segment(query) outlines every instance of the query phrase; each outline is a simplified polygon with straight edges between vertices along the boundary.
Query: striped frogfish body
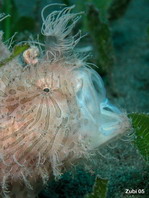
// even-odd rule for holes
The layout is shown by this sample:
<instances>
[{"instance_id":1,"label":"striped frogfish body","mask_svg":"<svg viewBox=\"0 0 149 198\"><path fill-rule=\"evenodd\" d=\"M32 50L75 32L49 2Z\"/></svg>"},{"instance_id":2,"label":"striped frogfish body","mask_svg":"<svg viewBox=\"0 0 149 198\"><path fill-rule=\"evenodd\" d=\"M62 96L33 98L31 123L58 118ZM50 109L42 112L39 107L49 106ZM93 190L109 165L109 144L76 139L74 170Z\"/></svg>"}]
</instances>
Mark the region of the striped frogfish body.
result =
<instances>
[{"instance_id":1,"label":"striped frogfish body","mask_svg":"<svg viewBox=\"0 0 149 198\"><path fill-rule=\"evenodd\" d=\"M46 39L44 45L36 42L29 47L22 55L25 64L24 68L17 58L9 61L4 66L0 67L0 175L1 197L7 198L11 197L22 198L34 198L52 176L56 178L60 176L65 170L81 158L90 158L90 151L94 149L125 132L130 126L127 116L117 108L109 103L105 91L103 83L99 75L92 69L88 67L81 56L73 49L79 41L81 37L79 33L74 36L70 36L72 29L79 18L79 14L74 14L70 13L73 7L64 7L63 9L53 12L44 19L44 11L49 5L43 9L42 13L43 25L41 30ZM0 39L0 48L1 60L7 58L11 54Z\"/></svg>"}]
</instances>

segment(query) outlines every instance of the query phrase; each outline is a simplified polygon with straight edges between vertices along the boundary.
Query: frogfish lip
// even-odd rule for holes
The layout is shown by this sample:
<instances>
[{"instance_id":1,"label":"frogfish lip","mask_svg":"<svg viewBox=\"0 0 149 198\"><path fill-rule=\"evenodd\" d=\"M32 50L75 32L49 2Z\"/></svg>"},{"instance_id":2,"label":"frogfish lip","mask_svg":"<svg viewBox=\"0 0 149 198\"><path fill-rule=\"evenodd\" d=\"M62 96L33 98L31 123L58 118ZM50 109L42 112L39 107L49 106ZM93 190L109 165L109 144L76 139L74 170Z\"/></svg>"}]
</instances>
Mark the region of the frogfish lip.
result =
<instances>
[{"instance_id":1,"label":"frogfish lip","mask_svg":"<svg viewBox=\"0 0 149 198\"><path fill-rule=\"evenodd\" d=\"M125 113L120 111L118 108L108 102L107 98L105 101L100 104L100 110L102 117L101 115L99 130L101 134L105 136L109 136L113 137L117 135L122 134L129 129L131 125L130 122L130 121Z\"/></svg>"}]
</instances>

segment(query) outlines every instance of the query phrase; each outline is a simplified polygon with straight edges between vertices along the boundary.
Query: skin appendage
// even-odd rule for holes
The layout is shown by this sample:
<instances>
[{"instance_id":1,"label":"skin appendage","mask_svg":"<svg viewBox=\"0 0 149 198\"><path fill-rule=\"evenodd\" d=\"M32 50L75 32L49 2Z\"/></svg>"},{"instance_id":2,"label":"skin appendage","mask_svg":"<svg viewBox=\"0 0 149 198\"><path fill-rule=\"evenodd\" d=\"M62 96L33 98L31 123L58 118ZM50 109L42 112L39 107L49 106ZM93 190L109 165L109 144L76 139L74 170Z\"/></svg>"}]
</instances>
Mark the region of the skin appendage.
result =
<instances>
[{"instance_id":1,"label":"skin appendage","mask_svg":"<svg viewBox=\"0 0 149 198\"><path fill-rule=\"evenodd\" d=\"M51 177L59 178L66 168L71 166L83 158L91 158L90 152L113 139L125 133L130 127L130 122L126 114L122 112L108 101L102 79L95 71L87 66L83 56L78 55L74 48L81 38L80 32L73 36L70 36L73 28L80 18L80 13L76 14L70 13L74 6L68 7L64 7L60 10L51 12L47 17L44 17L44 12L50 5L43 8L42 15L43 24L41 31L45 38L45 45L38 48L37 46L32 44L22 55L25 64L24 68L17 57L0 68L0 173L1 197L4 198L14 197L19 198L34 198ZM1 37L0 42L0 49L1 57L5 58L9 57L11 53L3 43ZM40 49L44 46L44 50Z\"/></svg>"}]
</instances>

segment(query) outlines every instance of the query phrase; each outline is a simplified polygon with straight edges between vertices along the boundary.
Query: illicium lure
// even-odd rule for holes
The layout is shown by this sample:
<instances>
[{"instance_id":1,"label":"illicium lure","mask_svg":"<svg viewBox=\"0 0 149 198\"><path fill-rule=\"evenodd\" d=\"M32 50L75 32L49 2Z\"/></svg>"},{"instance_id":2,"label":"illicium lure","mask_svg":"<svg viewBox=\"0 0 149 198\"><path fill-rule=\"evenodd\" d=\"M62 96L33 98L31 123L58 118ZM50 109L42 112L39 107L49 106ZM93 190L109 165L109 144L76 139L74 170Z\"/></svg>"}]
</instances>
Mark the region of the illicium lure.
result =
<instances>
[{"instance_id":1,"label":"illicium lure","mask_svg":"<svg viewBox=\"0 0 149 198\"><path fill-rule=\"evenodd\" d=\"M36 41L30 48L23 53L23 59L26 64L24 68L17 57L0 68L0 175L1 197L34 198L42 187L49 180L52 175L59 177L67 167L69 167L81 158L90 158L90 152L112 139L119 136L128 130L130 123L126 115L108 101L102 79L94 70L87 66L84 60L74 48L81 38L80 32L73 36L71 36L72 29L80 18L80 14L76 14L70 13L74 6L64 8L60 10L51 12L45 19L44 12L51 5L47 5L42 11L42 17L43 23L41 31L45 38L45 45L40 44L36 45ZM0 39L0 60L9 57L11 53Z\"/></svg>"}]
</instances>

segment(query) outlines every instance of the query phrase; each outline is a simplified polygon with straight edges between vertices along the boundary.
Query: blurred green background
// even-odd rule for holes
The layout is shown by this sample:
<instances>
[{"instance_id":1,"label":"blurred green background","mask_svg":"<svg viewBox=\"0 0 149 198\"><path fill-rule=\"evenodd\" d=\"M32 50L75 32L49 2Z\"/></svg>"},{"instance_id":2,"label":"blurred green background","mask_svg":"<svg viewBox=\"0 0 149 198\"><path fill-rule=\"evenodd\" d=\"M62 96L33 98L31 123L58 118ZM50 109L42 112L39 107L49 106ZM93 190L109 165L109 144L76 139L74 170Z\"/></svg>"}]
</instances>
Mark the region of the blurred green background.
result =
<instances>
[{"instance_id":1,"label":"blurred green background","mask_svg":"<svg viewBox=\"0 0 149 198\"><path fill-rule=\"evenodd\" d=\"M44 39L40 32L42 23L41 18L41 9L48 4L55 3L63 3L69 6L76 4L74 12L84 12L80 21L74 29L74 33L81 29L83 34L88 33L81 41L76 50L90 54L88 61L98 66L98 68L93 67L102 77L106 86L107 94L112 102L129 113L134 112L138 112L149 113L149 0L88 0L84 1L78 0L29 0L0 0L0 13L10 14L12 16L7 18L0 23L0 29L4 32L3 39L7 45L12 44L11 48L21 41L27 41L31 39L36 39L38 34L43 43ZM109 181L108 185L107 198L121 198L126 197L125 189L145 189L145 195L135 195L135 197L149 198L149 168L148 164L139 153L135 146L128 141L118 140L113 145L98 149L100 154L96 156L95 162L92 166L92 171L88 172L84 169L84 166L77 166L74 172L69 171L63 175L59 181L50 181L48 187L40 194L39 198L82 198L88 193L92 192L92 188L97 174L103 178L107 178ZM47 14L52 11L52 8L46 10ZM12 42L12 36L15 35Z\"/></svg>"}]
</instances>

